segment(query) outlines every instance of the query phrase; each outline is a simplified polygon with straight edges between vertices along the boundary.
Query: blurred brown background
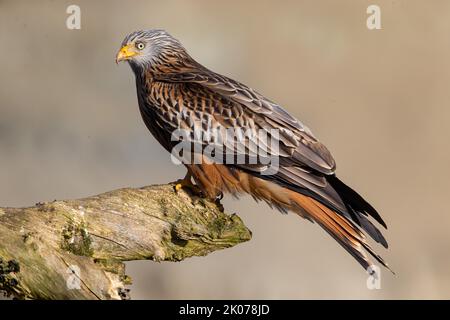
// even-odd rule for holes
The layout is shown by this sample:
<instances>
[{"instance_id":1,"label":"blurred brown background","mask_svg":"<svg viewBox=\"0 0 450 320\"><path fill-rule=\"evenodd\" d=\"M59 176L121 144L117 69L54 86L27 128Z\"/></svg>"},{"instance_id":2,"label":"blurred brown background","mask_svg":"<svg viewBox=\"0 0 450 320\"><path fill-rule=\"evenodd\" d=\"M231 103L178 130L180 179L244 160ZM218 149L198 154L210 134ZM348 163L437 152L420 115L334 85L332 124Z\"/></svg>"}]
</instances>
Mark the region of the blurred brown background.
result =
<instances>
[{"instance_id":1,"label":"blurred brown background","mask_svg":"<svg viewBox=\"0 0 450 320\"><path fill-rule=\"evenodd\" d=\"M226 211L239 213L254 234L252 241L208 256L176 263L133 262L128 264L128 272L134 280L131 293L134 298L289 298L357 298L368 299L391 298L450 298L450 256L449 171L450 63L450 1L445 1L244 1L0 1L0 206L24 206L55 199L84 197L121 187L164 183L181 177L185 171L171 163L169 157L147 131L138 112L133 74L127 65L115 66L114 57L124 36L135 29L161 27L177 37L197 60L214 70L246 83L282 105L309 126L334 154L338 164L338 175L372 202L388 223L389 250L378 249L398 275L383 270L381 290L367 290L365 271L321 229L293 215L282 215L248 198L237 201L225 199ZM82 30L68 30L65 25L66 8L71 4L81 5ZM367 30L366 9L369 4L379 4L382 14L382 30Z\"/></svg>"}]
</instances>

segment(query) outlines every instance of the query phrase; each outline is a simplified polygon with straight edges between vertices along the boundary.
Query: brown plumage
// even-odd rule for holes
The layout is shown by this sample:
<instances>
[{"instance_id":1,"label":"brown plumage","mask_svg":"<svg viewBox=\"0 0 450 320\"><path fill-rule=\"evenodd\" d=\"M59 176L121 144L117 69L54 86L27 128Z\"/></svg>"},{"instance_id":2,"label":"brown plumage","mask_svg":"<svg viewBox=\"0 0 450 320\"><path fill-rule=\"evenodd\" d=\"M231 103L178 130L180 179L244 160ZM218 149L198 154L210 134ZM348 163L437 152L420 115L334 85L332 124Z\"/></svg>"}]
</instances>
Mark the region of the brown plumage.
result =
<instances>
[{"instance_id":1,"label":"brown plumage","mask_svg":"<svg viewBox=\"0 0 450 320\"><path fill-rule=\"evenodd\" d=\"M363 231L369 235L377 242L387 247L387 243L382 234L370 220L370 216L386 228L385 223L375 209L358 194L335 176L335 161L325 146L316 139L310 130L281 107L245 85L209 70L192 59L180 43L163 30L136 31L126 37L118 54L117 61L127 60L135 74L139 106L145 124L165 149L171 152L179 141L172 141L172 133L179 129L186 130L193 144L200 144L199 152L193 151L189 158L199 160L193 163L185 161L185 165L197 184L208 197L214 198L223 192L237 196L247 193L283 212L291 211L319 225L339 243L366 269L371 265L367 252L387 267L383 259L375 253L369 245ZM205 131L216 130L223 133L230 128L242 128L251 133L239 141L226 145L226 151L236 157L249 153L254 146L262 147L270 157L276 157L279 162L279 169L273 174L264 174L269 167L265 161L238 163L214 163L202 153L208 145L217 141L195 138L195 128ZM276 141L278 148L268 144L255 133L262 131ZM271 130L277 130L278 136L274 135Z\"/></svg>"}]
</instances>

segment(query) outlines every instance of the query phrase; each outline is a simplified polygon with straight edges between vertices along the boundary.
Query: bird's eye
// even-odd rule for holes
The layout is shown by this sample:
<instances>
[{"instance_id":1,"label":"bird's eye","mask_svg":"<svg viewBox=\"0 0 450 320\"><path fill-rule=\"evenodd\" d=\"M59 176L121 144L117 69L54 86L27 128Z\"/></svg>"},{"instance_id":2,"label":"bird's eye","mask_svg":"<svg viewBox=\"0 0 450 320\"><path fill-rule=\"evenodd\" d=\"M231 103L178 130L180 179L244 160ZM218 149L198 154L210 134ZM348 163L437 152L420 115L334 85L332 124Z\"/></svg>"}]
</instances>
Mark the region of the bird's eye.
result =
<instances>
[{"instance_id":1,"label":"bird's eye","mask_svg":"<svg viewBox=\"0 0 450 320\"><path fill-rule=\"evenodd\" d=\"M141 42L137 42L135 45L137 49L142 50L145 48L145 44Z\"/></svg>"}]
</instances>

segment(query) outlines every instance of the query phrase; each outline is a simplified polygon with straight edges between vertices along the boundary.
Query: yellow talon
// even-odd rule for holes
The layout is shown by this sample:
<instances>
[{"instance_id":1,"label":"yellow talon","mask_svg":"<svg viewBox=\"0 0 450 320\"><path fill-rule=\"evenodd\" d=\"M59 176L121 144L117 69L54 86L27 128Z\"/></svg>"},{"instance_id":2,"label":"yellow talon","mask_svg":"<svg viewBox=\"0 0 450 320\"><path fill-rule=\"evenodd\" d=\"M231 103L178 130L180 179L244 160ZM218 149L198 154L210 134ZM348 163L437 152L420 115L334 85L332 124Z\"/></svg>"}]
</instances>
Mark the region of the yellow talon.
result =
<instances>
[{"instance_id":1,"label":"yellow talon","mask_svg":"<svg viewBox=\"0 0 450 320\"><path fill-rule=\"evenodd\" d=\"M191 178L191 174L188 172L184 178L180 180L178 180L174 182L174 190L176 193L183 188L191 194L200 197L204 197L203 193L197 185L193 184Z\"/></svg>"},{"instance_id":2,"label":"yellow talon","mask_svg":"<svg viewBox=\"0 0 450 320\"><path fill-rule=\"evenodd\" d=\"M184 178L176 181L175 184L174 188L175 192L177 192L183 188L192 186L191 177L190 173L188 172Z\"/></svg>"}]
</instances>

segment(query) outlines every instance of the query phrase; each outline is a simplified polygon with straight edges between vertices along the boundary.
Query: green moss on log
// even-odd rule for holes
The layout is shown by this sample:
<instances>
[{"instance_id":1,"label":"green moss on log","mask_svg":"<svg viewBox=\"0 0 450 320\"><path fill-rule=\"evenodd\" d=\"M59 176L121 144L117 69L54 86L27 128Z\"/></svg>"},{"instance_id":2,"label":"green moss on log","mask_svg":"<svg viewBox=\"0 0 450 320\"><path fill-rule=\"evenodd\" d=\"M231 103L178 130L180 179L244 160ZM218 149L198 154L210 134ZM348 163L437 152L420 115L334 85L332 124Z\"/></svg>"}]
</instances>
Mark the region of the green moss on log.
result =
<instances>
[{"instance_id":1,"label":"green moss on log","mask_svg":"<svg viewBox=\"0 0 450 320\"><path fill-rule=\"evenodd\" d=\"M76 255L89 257L93 255L93 250L91 247L92 240L86 227L85 223L82 222L78 224L72 221L62 230L62 239L61 248L70 252Z\"/></svg>"}]
</instances>

